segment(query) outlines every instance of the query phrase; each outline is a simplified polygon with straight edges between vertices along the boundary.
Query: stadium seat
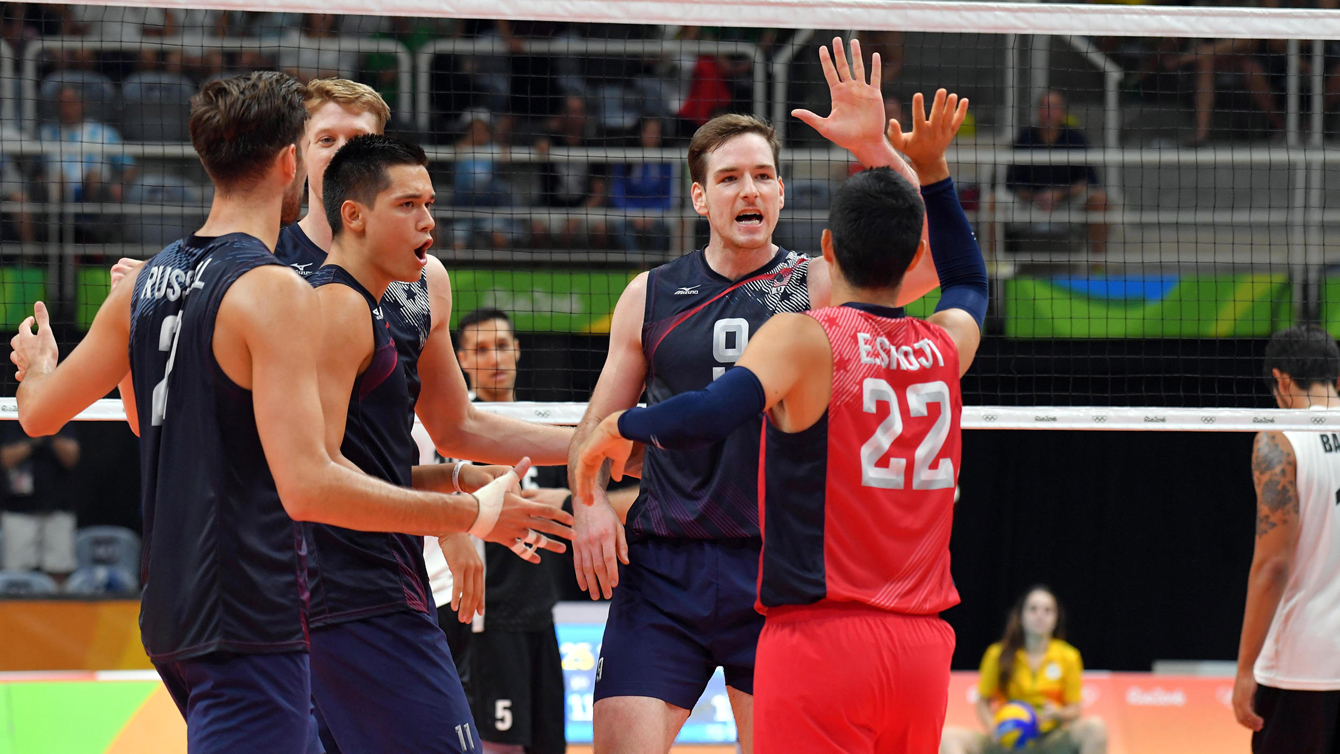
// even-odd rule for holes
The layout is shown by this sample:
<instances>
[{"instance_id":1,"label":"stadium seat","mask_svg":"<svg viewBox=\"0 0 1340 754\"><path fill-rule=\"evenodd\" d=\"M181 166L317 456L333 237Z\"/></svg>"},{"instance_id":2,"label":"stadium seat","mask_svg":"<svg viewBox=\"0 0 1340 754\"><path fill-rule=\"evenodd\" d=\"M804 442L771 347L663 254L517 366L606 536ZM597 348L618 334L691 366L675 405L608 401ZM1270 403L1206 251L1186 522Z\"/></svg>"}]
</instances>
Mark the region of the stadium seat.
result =
<instances>
[{"instance_id":1,"label":"stadium seat","mask_svg":"<svg viewBox=\"0 0 1340 754\"><path fill-rule=\"evenodd\" d=\"M145 71L130 75L122 85L122 99L124 110L121 129L122 136L128 141L169 142L189 142L189 122L190 98L196 93L196 87L186 76L160 71Z\"/></svg>"},{"instance_id":2,"label":"stadium seat","mask_svg":"<svg viewBox=\"0 0 1340 754\"><path fill-rule=\"evenodd\" d=\"M126 204L157 206L187 205L201 207L198 214L131 215L126 218L124 232L128 242L145 244L151 247L162 247L192 233L200 227L208 213L208 209L203 204L207 197L208 192L185 178L176 175L161 173L149 173L142 176L126 190L124 199Z\"/></svg>"},{"instance_id":3,"label":"stadium seat","mask_svg":"<svg viewBox=\"0 0 1340 754\"><path fill-rule=\"evenodd\" d=\"M33 305L39 300L46 298L46 270L34 267L21 267L7 266L0 269L0 310L3 314L3 320L0 324L8 329L14 329L27 317L33 314Z\"/></svg>"},{"instance_id":4,"label":"stadium seat","mask_svg":"<svg viewBox=\"0 0 1340 754\"><path fill-rule=\"evenodd\" d=\"M22 598L32 596L45 596L57 594L59 590L56 581L46 574L38 572L8 571L0 571L0 598Z\"/></svg>"},{"instance_id":5,"label":"stadium seat","mask_svg":"<svg viewBox=\"0 0 1340 754\"><path fill-rule=\"evenodd\" d=\"M116 526L91 526L78 529L75 538L76 561L80 569L96 566L110 566L120 568L131 573L138 573L140 566L140 537L128 528Z\"/></svg>"},{"instance_id":6,"label":"stadium seat","mask_svg":"<svg viewBox=\"0 0 1340 754\"><path fill-rule=\"evenodd\" d=\"M64 586L64 592L71 595L90 596L135 595L139 587L138 580L131 571L116 566L96 565L77 569Z\"/></svg>"},{"instance_id":7,"label":"stadium seat","mask_svg":"<svg viewBox=\"0 0 1340 754\"><path fill-rule=\"evenodd\" d=\"M106 124L115 125L119 117L119 99L113 82L105 75L94 71L74 70L55 71L42 80L39 90L38 117L42 123L57 122L58 116L59 90L67 85L80 91L84 105L84 114L86 119Z\"/></svg>"}]
</instances>

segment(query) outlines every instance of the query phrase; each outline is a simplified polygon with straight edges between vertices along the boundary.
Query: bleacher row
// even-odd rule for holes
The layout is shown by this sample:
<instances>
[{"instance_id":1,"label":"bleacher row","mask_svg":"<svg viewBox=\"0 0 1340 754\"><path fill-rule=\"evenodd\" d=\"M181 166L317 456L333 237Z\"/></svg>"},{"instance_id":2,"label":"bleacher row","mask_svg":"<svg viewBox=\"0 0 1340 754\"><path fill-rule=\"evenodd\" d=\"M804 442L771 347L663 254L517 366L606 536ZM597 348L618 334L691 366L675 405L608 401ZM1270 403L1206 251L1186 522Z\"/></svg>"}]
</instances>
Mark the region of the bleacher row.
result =
<instances>
[{"instance_id":1,"label":"bleacher row","mask_svg":"<svg viewBox=\"0 0 1340 754\"><path fill-rule=\"evenodd\" d=\"M62 587L48 574L32 571L0 571L0 598L21 598L53 596L61 593L80 596L100 596L135 595L139 590L140 537L129 529L113 526L90 526L79 529L75 534L76 569ZM0 548L4 540L0 536Z\"/></svg>"}]
</instances>

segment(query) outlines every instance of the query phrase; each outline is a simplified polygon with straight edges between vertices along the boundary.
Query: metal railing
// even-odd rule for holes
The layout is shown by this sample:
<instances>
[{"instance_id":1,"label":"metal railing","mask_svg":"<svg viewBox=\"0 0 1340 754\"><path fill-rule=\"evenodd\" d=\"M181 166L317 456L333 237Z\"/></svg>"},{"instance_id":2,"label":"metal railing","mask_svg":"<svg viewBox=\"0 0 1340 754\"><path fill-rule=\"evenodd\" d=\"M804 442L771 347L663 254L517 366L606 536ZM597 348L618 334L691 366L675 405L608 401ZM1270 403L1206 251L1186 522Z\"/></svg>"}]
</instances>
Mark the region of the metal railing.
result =
<instances>
[{"instance_id":1,"label":"metal railing","mask_svg":"<svg viewBox=\"0 0 1340 754\"><path fill-rule=\"evenodd\" d=\"M109 40L90 37L52 37L35 40L25 48L22 64L22 124L30 132L36 129L37 119L40 58L44 52L53 51L59 52L80 50L99 51L181 51L184 47L227 51L251 51L269 55L288 49L307 49L303 43L311 43L312 48L357 54L384 53L395 55L397 62L397 86L404 96L399 98L397 114L408 123L412 119L413 61L411 54L401 43L392 40L350 36L342 36L337 38L321 39L298 37L252 38L174 37L128 41ZM12 62L8 75L0 68L0 76L9 76L4 80L12 80ZM12 55L0 57L0 61L12 60Z\"/></svg>"}]
</instances>

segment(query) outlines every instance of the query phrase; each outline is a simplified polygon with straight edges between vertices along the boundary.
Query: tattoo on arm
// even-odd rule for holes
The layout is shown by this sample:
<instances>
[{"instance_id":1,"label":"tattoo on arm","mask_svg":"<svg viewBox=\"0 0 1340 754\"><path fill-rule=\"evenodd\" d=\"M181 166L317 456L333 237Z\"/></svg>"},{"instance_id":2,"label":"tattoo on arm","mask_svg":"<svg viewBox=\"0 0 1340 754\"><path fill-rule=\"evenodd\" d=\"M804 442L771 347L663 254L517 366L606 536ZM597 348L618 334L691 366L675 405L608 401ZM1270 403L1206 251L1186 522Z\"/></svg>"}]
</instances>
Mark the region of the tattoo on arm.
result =
<instances>
[{"instance_id":1,"label":"tattoo on arm","mask_svg":"<svg viewBox=\"0 0 1340 754\"><path fill-rule=\"evenodd\" d=\"M1299 502L1296 479L1296 458L1292 448L1280 432L1263 432L1256 437L1253 450L1253 476L1257 494L1257 517L1256 536L1260 538L1297 515L1299 511Z\"/></svg>"}]
</instances>

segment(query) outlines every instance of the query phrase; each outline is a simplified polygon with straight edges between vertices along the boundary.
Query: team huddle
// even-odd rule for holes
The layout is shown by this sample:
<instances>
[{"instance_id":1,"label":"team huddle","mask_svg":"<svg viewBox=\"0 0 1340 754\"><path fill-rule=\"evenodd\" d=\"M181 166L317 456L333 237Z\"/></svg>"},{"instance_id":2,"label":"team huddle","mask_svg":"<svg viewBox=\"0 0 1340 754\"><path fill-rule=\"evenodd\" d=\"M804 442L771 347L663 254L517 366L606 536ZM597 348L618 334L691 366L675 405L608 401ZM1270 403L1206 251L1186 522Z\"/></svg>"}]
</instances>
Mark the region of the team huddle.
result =
<instances>
[{"instance_id":1,"label":"team huddle","mask_svg":"<svg viewBox=\"0 0 1340 754\"><path fill-rule=\"evenodd\" d=\"M532 563L571 540L581 588L612 599L595 678L594 732L596 752L667 752L716 667L723 667L744 752L936 752L944 722L954 633L938 614L957 603L948 549L960 457L960 378L974 359L987 306L987 273L944 157L969 103L941 90L929 104L915 96L910 129L885 118L877 54L867 77L858 42L819 52L832 97L831 114L793 113L865 165L835 193L820 256L811 258L771 243L785 196L778 141L769 124L749 116L722 115L698 129L688 151L693 206L712 229L706 247L634 278L612 315L609 354L584 419L575 429L530 424L481 411L472 403L451 338L451 279L432 253L434 186L422 148L381 134L390 112L371 88L335 78L303 83L269 71L209 82L192 101L191 140L216 190L206 224L142 264L124 262L86 337L62 362L42 303L13 340L20 420L29 435L49 435L117 387L141 444L144 534L141 628L145 648L186 721L190 752L550 752L563 743L508 735L466 694L433 598L424 549L472 553L471 537L495 544ZM569 466L573 503L523 497L520 482L531 466ZM628 472L642 479L625 523L604 489ZM442 456L476 463L414 465L416 415ZM937 311L923 322L899 308L940 285Z\"/></svg>"}]
</instances>

